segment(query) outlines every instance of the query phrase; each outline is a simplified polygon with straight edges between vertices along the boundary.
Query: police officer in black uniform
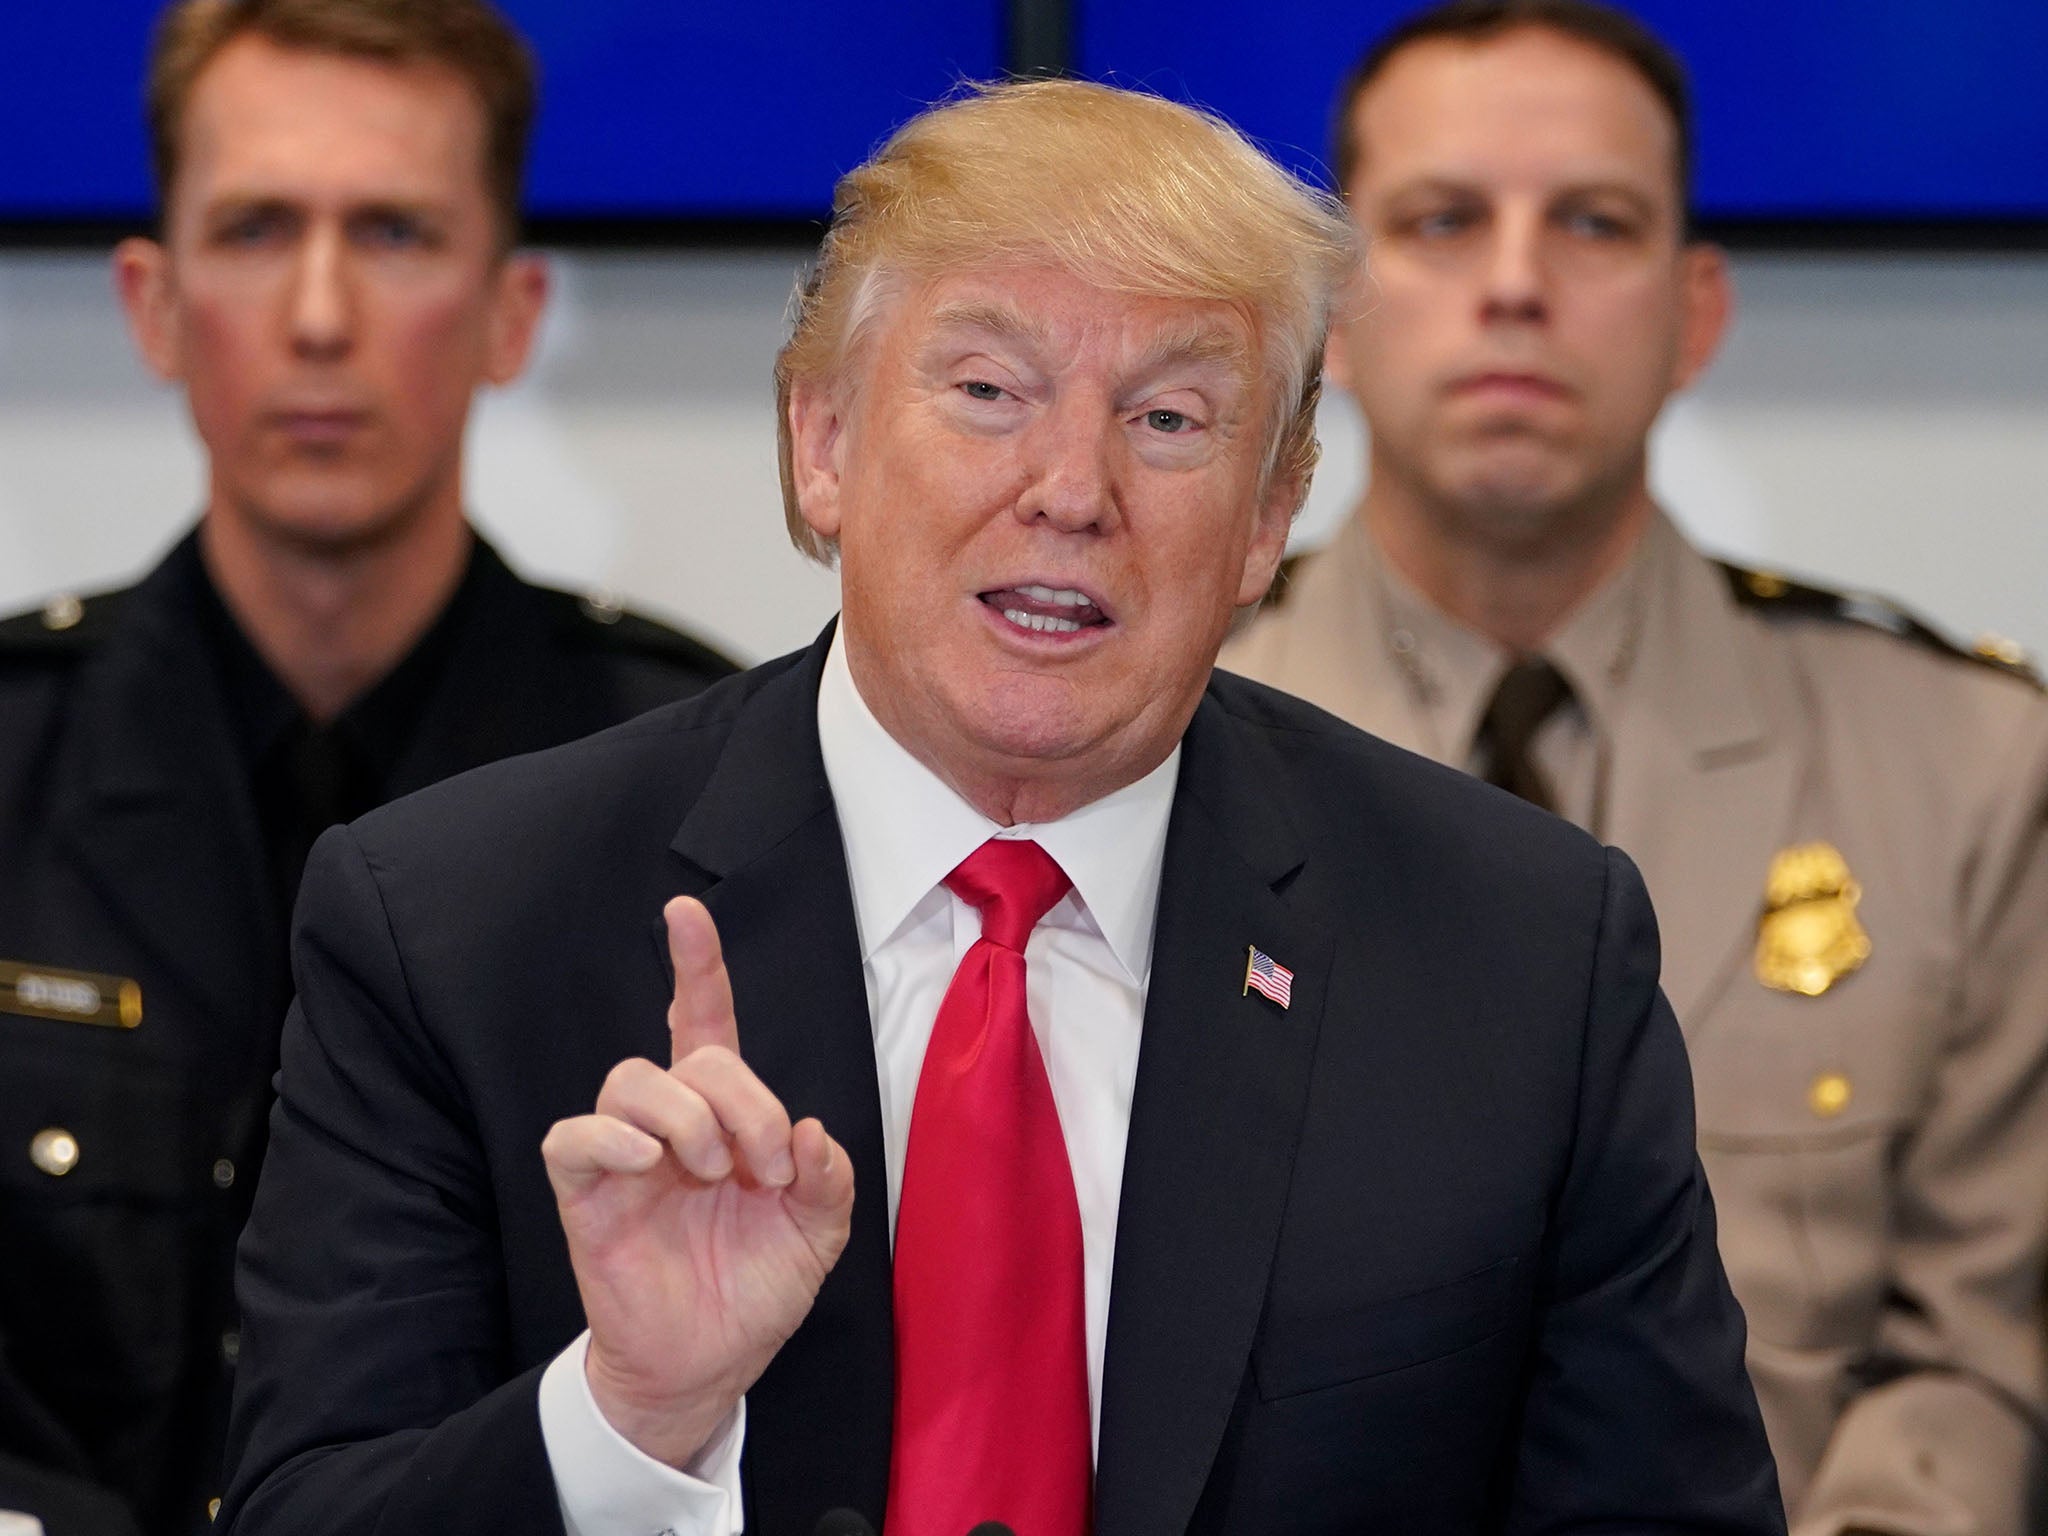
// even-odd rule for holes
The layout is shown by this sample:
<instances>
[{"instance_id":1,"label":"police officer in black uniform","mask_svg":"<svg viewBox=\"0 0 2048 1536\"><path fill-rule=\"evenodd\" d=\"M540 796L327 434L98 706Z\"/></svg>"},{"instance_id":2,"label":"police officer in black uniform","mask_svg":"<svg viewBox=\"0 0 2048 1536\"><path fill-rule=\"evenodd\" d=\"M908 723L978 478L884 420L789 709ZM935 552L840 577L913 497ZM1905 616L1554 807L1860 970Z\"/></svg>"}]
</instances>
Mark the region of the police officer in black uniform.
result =
<instances>
[{"instance_id":1,"label":"police officer in black uniform","mask_svg":"<svg viewBox=\"0 0 2048 1536\"><path fill-rule=\"evenodd\" d=\"M199 523L137 587L91 597L62 596L0 628L0 1508L38 1515L51 1536L187 1532L206 1526L236 1345L231 1251L256 1182L280 1024L292 990L285 959L289 906L309 845L323 828L467 767L583 735L706 685L733 668L709 647L610 603L529 586L471 531L463 512L460 449L474 389L518 375L546 295L546 269L511 248L533 84L525 46L484 0L181 0L164 20L151 66L150 107L164 210L161 239L124 244L115 277L145 361L184 389L209 461L209 498Z\"/></svg>"}]
</instances>

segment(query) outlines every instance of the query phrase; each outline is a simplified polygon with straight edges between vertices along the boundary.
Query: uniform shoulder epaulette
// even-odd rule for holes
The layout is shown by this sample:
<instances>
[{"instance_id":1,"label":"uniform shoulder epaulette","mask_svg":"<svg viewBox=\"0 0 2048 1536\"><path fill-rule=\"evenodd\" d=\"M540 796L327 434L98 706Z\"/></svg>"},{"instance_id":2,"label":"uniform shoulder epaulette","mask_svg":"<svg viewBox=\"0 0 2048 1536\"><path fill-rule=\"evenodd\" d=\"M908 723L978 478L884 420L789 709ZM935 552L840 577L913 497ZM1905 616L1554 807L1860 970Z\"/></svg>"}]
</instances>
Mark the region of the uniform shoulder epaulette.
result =
<instances>
[{"instance_id":1,"label":"uniform shoulder epaulette","mask_svg":"<svg viewBox=\"0 0 2048 1536\"><path fill-rule=\"evenodd\" d=\"M56 656L79 655L89 652L113 632L133 587L90 594L63 593L53 596L38 607L0 619L0 655L22 656L27 655Z\"/></svg>"},{"instance_id":2,"label":"uniform shoulder epaulette","mask_svg":"<svg viewBox=\"0 0 2048 1536\"><path fill-rule=\"evenodd\" d=\"M1878 629L1940 653L1994 669L2042 689L2045 684L2023 648L2013 641L1997 635L1984 635L1968 646L1960 644L1897 603L1876 595L1841 592L1797 581L1777 573L1716 560L1737 603L1751 609L1854 623Z\"/></svg>"},{"instance_id":3,"label":"uniform shoulder epaulette","mask_svg":"<svg viewBox=\"0 0 2048 1536\"><path fill-rule=\"evenodd\" d=\"M628 609L616 596L603 590L579 594L549 588L542 591L555 612L557 622L576 642L666 661L715 678L741 669L737 663L710 645L657 620Z\"/></svg>"}]
</instances>

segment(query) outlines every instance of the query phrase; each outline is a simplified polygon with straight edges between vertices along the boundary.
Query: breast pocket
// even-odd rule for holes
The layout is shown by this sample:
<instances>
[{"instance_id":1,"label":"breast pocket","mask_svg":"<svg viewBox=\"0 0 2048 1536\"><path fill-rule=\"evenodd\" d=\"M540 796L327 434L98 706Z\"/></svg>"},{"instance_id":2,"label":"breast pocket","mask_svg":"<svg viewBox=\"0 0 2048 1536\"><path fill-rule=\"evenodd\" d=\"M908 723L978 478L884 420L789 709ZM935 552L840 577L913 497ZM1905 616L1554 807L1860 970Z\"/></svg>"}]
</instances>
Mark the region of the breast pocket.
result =
<instances>
[{"instance_id":1,"label":"breast pocket","mask_svg":"<svg viewBox=\"0 0 2048 1536\"><path fill-rule=\"evenodd\" d=\"M135 1037L79 1025L6 1016L0 1024L0 1218L8 1248L0 1272L0 1316L11 1350L32 1371L45 1354L50 1378L84 1399L101 1392L127 1397L159 1387L177 1372L189 1328L195 1235L200 1233L212 1165L186 1075L137 1050Z\"/></svg>"},{"instance_id":2,"label":"breast pocket","mask_svg":"<svg viewBox=\"0 0 2048 1536\"><path fill-rule=\"evenodd\" d=\"M1253 1367L1260 1398L1272 1402L1423 1364L1460 1352L1509 1327L1526 1308L1524 1264L1512 1256L1454 1279L1401 1294L1366 1300L1343 1309L1319 1315L1290 1314L1278 1309L1270 1312L1254 1352Z\"/></svg>"},{"instance_id":3,"label":"breast pocket","mask_svg":"<svg viewBox=\"0 0 2048 1536\"><path fill-rule=\"evenodd\" d=\"M1802 1348L1852 1345L1868 1339L1884 1303L1893 1198L1889 1179L1893 1126L1874 1123L1843 1127L1836 1131L1760 1138L1702 1132L1700 1151L1716 1204L1722 1258L1751 1330L1760 1339Z\"/></svg>"},{"instance_id":4,"label":"breast pocket","mask_svg":"<svg viewBox=\"0 0 2048 1536\"><path fill-rule=\"evenodd\" d=\"M1751 997L1742 1017L1718 1020L1695 1060L1700 1154L1716 1204L1722 1257L1753 1334L1775 1343L1802 1348L1856 1345L1866 1341L1884 1305L1895 1211L1893 1156L1917 1092L1917 1055L1893 1045L1882 992L1850 996L1866 977L1844 982L1841 998Z\"/></svg>"}]
</instances>

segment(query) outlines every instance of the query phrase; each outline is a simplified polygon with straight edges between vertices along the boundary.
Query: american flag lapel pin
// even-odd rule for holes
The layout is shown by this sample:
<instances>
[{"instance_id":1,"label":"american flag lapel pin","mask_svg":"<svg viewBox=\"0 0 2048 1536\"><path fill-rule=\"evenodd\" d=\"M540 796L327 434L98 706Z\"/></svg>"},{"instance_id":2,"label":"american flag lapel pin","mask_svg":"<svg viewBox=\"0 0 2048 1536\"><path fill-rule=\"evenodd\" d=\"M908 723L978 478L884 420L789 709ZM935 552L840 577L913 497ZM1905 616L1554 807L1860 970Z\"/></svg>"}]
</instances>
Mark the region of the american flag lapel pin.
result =
<instances>
[{"instance_id":1,"label":"american flag lapel pin","mask_svg":"<svg viewBox=\"0 0 2048 1536\"><path fill-rule=\"evenodd\" d=\"M1247 995L1255 989L1285 1010L1290 1006L1293 971L1279 964L1255 946L1248 946L1248 963L1242 995Z\"/></svg>"}]
</instances>

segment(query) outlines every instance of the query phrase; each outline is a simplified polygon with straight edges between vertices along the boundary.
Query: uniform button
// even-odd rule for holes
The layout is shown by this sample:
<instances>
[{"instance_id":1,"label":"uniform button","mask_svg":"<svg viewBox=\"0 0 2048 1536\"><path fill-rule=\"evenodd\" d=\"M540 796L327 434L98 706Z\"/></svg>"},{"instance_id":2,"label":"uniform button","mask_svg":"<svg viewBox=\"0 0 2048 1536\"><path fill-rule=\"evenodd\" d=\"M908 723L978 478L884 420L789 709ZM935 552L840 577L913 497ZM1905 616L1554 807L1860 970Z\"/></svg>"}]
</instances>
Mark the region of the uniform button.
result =
<instances>
[{"instance_id":1,"label":"uniform button","mask_svg":"<svg viewBox=\"0 0 2048 1536\"><path fill-rule=\"evenodd\" d=\"M212 1181L218 1189L225 1190L232 1188L236 1178L236 1168L233 1162L226 1158L220 1158L212 1165Z\"/></svg>"},{"instance_id":2,"label":"uniform button","mask_svg":"<svg viewBox=\"0 0 2048 1536\"><path fill-rule=\"evenodd\" d=\"M217 1497L209 1500L207 1508L208 1521L216 1521L221 1505L221 1499Z\"/></svg>"},{"instance_id":3,"label":"uniform button","mask_svg":"<svg viewBox=\"0 0 2048 1536\"><path fill-rule=\"evenodd\" d=\"M73 628L82 620L84 613L84 603L74 594L64 594L50 599L44 606L41 616L42 623L47 630L59 632Z\"/></svg>"},{"instance_id":4,"label":"uniform button","mask_svg":"<svg viewBox=\"0 0 2048 1536\"><path fill-rule=\"evenodd\" d=\"M61 1177L71 1172L78 1162L81 1150L77 1140L69 1131L53 1126L38 1132L31 1141L29 1152L30 1160L39 1170L53 1177Z\"/></svg>"},{"instance_id":5,"label":"uniform button","mask_svg":"<svg viewBox=\"0 0 2048 1536\"><path fill-rule=\"evenodd\" d=\"M1852 1097L1852 1086L1848 1078L1838 1073L1825 1073L1816 1078L1809 1089L1808 1100L1812 1113L1821 1118L1831 1118L1841 1113L1848 1105Z\"/></svg>"},{"instance_id":6,"label":"uniform button","mask_svg":"<svg viewBox=\"0 0 2048 1536\"><path fill-rule=\"evenodd\" d=\"M585 616L601 624L609 625L618 623L624 614L624 602L615 594L607 590L597 590L587 594L581 599L580 606Z\"/></svg>"},{"instance_id":7,"label":"uniform button","mask_svg":"<svg viewBox=\"0 0 2048 1536\"><path fill-rule=\"evenodd\" d=\"M238 1330L228 1330L222 1334L220 1343L223 1360L230 1368L238 1363L240 1342Z\"/></svg>"},{"instance_id":8,"label":"uniform button","mask_svg":"<svg viewBox=\"0 0 2048 1536\"><path fill-rule=\"evenodd\" d=\"M1784 596L1788 589L1788 583L1775 573L1764 571L1753 571L1745 574L1744 582L1753 595L1763 600L1773 600Z\"/></svg>"}]
</instances>

